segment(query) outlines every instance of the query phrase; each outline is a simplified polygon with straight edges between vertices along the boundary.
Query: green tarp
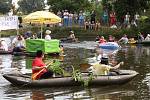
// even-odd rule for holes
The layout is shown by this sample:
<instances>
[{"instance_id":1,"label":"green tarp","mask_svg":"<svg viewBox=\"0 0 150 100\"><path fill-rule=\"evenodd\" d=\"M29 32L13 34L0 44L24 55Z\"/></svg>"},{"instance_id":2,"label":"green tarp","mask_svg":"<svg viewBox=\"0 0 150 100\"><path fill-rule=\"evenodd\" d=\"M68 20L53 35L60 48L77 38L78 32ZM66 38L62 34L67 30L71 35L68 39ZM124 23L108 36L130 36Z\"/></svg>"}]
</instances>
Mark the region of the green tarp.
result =
<instances>
[{"instance_id":1,"label":"green tarp","mask_svg":"<svg viewBox=\"0 0 150 100\"><path fill-rule=\"evenodd\" d=\"M42 50L45 54L52 53L59 53L60 51L59 44L59 40L55 39L50 40L40 39L27 39L26 42L26 51L29 52L36 52L38 50Z\"/></svg>"}]
</instances>

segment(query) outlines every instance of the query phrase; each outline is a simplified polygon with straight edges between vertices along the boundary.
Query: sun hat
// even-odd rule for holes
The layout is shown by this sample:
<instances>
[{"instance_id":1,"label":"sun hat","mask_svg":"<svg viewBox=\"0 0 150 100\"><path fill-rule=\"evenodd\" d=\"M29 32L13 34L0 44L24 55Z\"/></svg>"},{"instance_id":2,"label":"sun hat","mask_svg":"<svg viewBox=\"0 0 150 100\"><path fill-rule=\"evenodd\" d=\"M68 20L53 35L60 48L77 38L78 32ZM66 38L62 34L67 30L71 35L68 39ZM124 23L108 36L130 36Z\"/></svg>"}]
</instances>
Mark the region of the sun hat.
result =
<instances>
[{"instance_id":1,"label":"sun hat","mask_svg":"<svg viewBox=\"0 0 150 100\"><path fill-rule=\"evenodd\" d=\"M74 33L74 31L70 31L70 33Z\"/></svg>"},{"instance_id":2,"label":"sun hat","mask_svg":"<svg viewBox=\"0 0 150 100\"><path fill-rule=\"evenodd\" d=\"M46 30L45 34L46 33L47 34L51 34L51 31L50 30Z\"/></svg>"}]
</instances>

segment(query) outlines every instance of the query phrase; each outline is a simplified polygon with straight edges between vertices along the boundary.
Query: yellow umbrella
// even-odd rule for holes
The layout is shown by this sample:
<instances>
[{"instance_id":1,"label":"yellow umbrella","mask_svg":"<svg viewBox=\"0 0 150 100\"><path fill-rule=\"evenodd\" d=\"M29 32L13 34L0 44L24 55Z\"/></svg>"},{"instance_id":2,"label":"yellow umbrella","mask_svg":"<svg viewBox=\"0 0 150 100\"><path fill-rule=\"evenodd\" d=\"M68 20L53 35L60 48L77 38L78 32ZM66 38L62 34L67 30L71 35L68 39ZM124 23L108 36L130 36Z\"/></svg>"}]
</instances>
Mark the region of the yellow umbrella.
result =
<instances>
[{"instance_id":1,"label":"yellow umbrella","mask_svg":"<svg viewBox=\"0 0 150 100\"><path fill-rule=\"evenodd\" d=\"M41 24L41 31L42 33L42 28L43 24L55 24L61 22L61 18L59 17L53 13L46 11L37 11L35 12L34 12L26 16L23 20L24 23L28 23ZM41 33L41 37L42 39L42 35Z\"/></svg>"}]
</instances>

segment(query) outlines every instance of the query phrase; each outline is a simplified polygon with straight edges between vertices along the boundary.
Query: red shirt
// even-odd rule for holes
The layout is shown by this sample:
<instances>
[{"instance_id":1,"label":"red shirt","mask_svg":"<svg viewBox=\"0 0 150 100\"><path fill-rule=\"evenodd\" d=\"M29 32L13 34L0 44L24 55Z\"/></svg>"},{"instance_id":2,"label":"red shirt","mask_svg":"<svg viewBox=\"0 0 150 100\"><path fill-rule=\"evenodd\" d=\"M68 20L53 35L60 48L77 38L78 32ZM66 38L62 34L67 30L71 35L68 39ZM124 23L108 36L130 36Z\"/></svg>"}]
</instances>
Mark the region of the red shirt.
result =
<instances>
[{"instance_id":1,"label":"red shirt","mask_svg":"<svg viewBox=\"0 0 150 100\"><path fill-rule=\"evenodd\" d=\"M43 67L46 66L45 63L42 61L42 58L37 57L32 61L32 74L36 73L36 72L39 72L40 70L37 70L35 71L35 70L33 70L34 69L34 67ZM44 68L44 70L38 75L37 78L40 78L41 75L44 73L48 71ZM41 70L42 70L42 69Z\"/></svg>"}]
</instances>

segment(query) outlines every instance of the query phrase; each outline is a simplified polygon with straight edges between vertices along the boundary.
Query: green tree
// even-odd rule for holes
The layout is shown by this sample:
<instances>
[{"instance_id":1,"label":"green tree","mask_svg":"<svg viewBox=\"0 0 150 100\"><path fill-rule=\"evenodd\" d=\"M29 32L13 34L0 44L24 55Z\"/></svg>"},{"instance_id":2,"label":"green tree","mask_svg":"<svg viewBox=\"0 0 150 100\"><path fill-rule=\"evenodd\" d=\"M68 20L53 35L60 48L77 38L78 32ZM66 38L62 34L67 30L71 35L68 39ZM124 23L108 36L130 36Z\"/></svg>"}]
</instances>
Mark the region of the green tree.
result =
<instances>
[{"instance_id":1,"label":"green tree","mask_svg":"<svg viewBox=\"0 0 150 100\"><path fill-rule=\"evenodd\" d=\"M19 10L26 14L36 11L41 10L43 10L45 6L44 1L45 0L20 0L18 3L19 7L20 5Z\"/></svg>"},{"instance_id":2,"label":"green tree","mask_svg":"<svg viewBox=\"0 0 150 100\"><path fill-rule=\"evenodd\" d=\"M0 0L0 13L5 14L9 12L12 6L11 1L12 0Z\"/></svg>"},{"instance_id":3,"label":"green tree","mask_svg":"<svg viewBox=\"0 0 150 100\"><path fill-rule=\"evenodd\" d=\"M59 11L60 10L65 10L66 9L73 12L76 11L77 12L81 10L89 10L91 7L91 3L87 0L48 0L48 5L50 5L50 9L54 11L55 12Z\"/></svg>"},{"instance_id":4,"label":"green tree","mask_svg":"<svg viewBox=\"0 0 150 100\"><path fill-rule=\"evenodd\" d=\"M149 2L148 1L150 0L117 0L112 4L114 4L114 8L117 15L117 19L120 21L123 21L123 16L125 16L128 11L131 16L133 16L136 12L141 13L144 9L148 9Z\"/></svg>"}]
</instances>

